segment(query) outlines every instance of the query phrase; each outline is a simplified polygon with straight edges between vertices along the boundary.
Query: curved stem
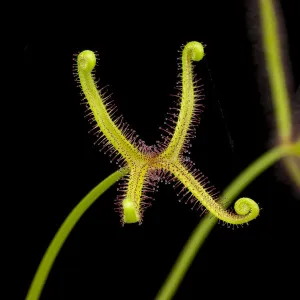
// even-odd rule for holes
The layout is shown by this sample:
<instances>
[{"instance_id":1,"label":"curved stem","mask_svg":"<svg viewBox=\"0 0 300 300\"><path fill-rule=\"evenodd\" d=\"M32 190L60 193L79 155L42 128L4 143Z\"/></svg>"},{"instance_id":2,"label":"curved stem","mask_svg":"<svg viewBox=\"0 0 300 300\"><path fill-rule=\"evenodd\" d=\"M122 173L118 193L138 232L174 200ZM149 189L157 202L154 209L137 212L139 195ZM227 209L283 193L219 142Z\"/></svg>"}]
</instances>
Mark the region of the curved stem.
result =
<instances>
[{"instance_id":1,"label":"curved stem","mask_svg":"<svg viewBox=\"0 0 300 300\"><path fill-rule=\"evenodd\" d=\"M189 130L194 116L197 109L196 103L198 98L195 89L196 84L194 81L192 61L200 61L204 56L204 49L202 44L194 41L195 42L189 42L184 48L182 54L182 72L181 76L182 84L180 111L174 132L169 144L162 154L161 156L165 158L172 159L177 159L183 148L187 138L189 134Z\"/></svg>"},{"instance_id":2,"label":"curved stem","mask_svg":"<svg viewBox=\"0 0 300 300\"><path fill-rule=\"evenodd\" d=\"M113 109L109 108L109 105L105 99L98 90L92 72L96 64L96 58L95 53L89 50L85 50L80 53L77 58L78 74L81 88L87 101L88 108L91 112L96 122L95 128L99 127L99 129L103 134L107 140L108 145L110 145L119 153L120 153L127 163L134 161L139 161L141 158L141 153L126 134L126 129L122 130L122 126L118 126L113 118Z\"/></svg>"},{"instance_id":3,"label":"curved stem","mask_svg":"<svg viewBox=\"0 0 300 300\"><path fill-rule=\"evenodd\" d=\"M137 165L131 168L129 177L127 185L126 197L122 200L123 212L123 219L124 223L132 223L141 222L142 211L141 208L141 202L142 192L144 184L146 174L148 170L148 166L146 164L142 165Z\"/></svg>"},{"instance_id":4,"label":"curved stem","mask_svg":"<svg viewBox=\"0 0 300 300\"><path fill-rule=\"evenodd\" d=\"M274 107L276 121L279 140L281 144L292 142L292 123L290 103L287 87L287 79L286 79L282 55L280 40L278 17L275 16L280 12L275 10L275 6L272 0L259 0L260 9L260 13L262 32L262 41L266 63L266 67L268 75L272 99ZM299 165L296 164L293 158L286 158L284 162L290 176L296 185L300 188L300 170Z\"/></svg>"},{"instance_id":5,"label":"curved stem","mask_svg":"<svg viewBox=\"0 0 300 300\"><path fill-rule=\"evenodd\" d=\"M258 205L252 199L246 198L240 199L236 202L235 209L235 214L225 209L223 203L218 202L211 196L199 179L196 178L191 171L187 169L184 165L179 162L174 163L165 163L165 169L172 173L177 179L181 181L184 185L199 202L213 215L219 219L227 223L234 224L240 224L247 223L252 220L256 218L259 214L260 209ZM244 211L247 206L248 211ZM243 208L242 211L238 208Z\"/></svg>"},{"instance_id":6,"label":"curved stem","mask_svg":"<svg viewBox=\"0 0 300 300\"><path fill-rule=\"evenodd\" d=\"M65 220L54 237L46 251L36 272L25 300L36 300L40 298L41 293L53 264L59 252L65 241L74 227L81 217L92 204L97 200L99 196L103 193L111 186L129 171L126 169L117 171L108 177L100 183L87 194L71 212Z\"/></svg>"},{"instance_id":7,"label":"curved stem","mask_svg":"<svg viewBox=\"0 0 300 300\"><path fill-rule=\"evenodd\" d=\"M217 219L209 212L200 222L189 238L172 268L164 284L155 298L157 300L168 300L172 298L184 277L199 249L217 222ZM225 206L229 206L236 196L251 182L258 176L282 157L289 155L300 155L296 152L299 151L299 145L291 145L289 146L279 146L270 150L255 161L249 166L226 188L221 197L221 198L227 200L223 202Z\"/></svg>"},{"instance_id":8,"label":"curved stem","mask_svg":"<svg viewBox=\"0 0 300 300\"><path fill-rule=\"evenodd\" d=\"M291 117L291 113L289 103L289 98L286 85L287 85L282 60L282 52L280 48L279 29L279 25L277 21L274 5L271 0L259 0L262 35L262 42L266 63L266 67L269 79L271 94L275 111L275 117L277 124L279 138L281 143L287 143L291 141L292 128Z\"/></svg>"}]
</instances>

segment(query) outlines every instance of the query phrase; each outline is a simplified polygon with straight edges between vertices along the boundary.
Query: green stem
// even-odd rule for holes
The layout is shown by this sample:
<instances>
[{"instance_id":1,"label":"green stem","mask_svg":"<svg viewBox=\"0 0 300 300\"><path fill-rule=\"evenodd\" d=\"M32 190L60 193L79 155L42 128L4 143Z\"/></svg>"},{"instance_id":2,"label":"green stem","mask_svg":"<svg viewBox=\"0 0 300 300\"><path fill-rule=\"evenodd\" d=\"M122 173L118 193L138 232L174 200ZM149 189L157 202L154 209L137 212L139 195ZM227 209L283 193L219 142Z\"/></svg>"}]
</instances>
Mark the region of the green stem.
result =
<instances>
[{"instance_id":1,"label":"green stem","mask_svg":"<svg viewBox=\"0 0 300 300\"><path fill-rule=\"evenodd\" d=\"M289 103L289 99L286 85L286 81L282 59L282 53L280 49L280 43L278 30L279 28L275 12L275 7L271 0L259 0L260 8L260 13L262 33L262 41L267 70L272 98L275 111L275 117L277 124L279 138L281 143L290 143L292 131L291 114Z\"/></svg>"},{"instance_id":2,"label":"green stem","mask_svg":"<svg viewBox=\"0 0 300 300\"><path fill-rule=\"evenodd\" d=\"M200 222L189 238L172 268L164 284L155 298L157 300L168 300L172 298L184 277L198 251L213 228L218 220L209 212ZM226 188L221 197L221 198L226 200L226 205L224 200L223 203L226 207L229 206L239 193L251 182L259 175L281 158L288 155L299 155L299 144L297 149L296 143L295 145L285 146L279 146L270 150L255 161L249 166Z\"/></svg>"},{"instance_id":3,"label":"green stem","mask_svg":"<svg viewBox=\"0 0 300 300\"><path fill-rule=\"evenodd\" d=\"M272 0L259 0L260 10L260 16L262 32L262 41L268 76L271 94L275 112L275 116L279 140L281 144L287 143L287 144L291 143L292 133L292 124L290 102L288 94L287 85L281 49L279 29L279 23L277 20L274 4ZM294 158L286 158L284 162L290 176L296 185L300 188L300 168L295 162Z\"/></svg>"},{"instance_id":4,"label":"green stem","mask_svg":"<svg viewBox=\"0 0 300 300\"><path fill-rule=\"evenodd\" d=\"M129 171L125 169L124 171L117 171L108 177L100 183L87 194L71 212L65 220L54 237L44 255L36 272L25 300L38 300L41 294L43 288L48 277L49 273L58 254L61 248L72 230L81 217L86 211L99 197L103 193L111 186Z\"/></svg>"}]
</instances>

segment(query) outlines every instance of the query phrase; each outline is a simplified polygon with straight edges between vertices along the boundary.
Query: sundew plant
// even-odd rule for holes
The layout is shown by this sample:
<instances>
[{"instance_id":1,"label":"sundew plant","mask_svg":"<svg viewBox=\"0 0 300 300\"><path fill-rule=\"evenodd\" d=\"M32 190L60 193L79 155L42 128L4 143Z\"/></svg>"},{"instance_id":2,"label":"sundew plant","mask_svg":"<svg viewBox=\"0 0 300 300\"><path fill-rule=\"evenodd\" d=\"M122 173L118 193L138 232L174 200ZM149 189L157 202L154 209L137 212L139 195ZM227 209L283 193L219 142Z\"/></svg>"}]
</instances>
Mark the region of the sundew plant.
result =
<instances>
[{"instance_id":1,"label":"sundew plant","mask_svg":"<svg viewBox=\"0 0 300 300\"><path fill-rule=\"evenodd\" d=\"M176 190L178 195L193 207L200 208L203 212L199 223L186 243L155 299L162 300L172 299L200 248L211 231L218 222L232 228L241 227L245 224L249 225L260 217L260 207L254 198L244 197L238 198L241 192L264 171L281 159L288 175L296 188L300 191L300 137L294 126L282 56L279 34L279 27L274 2L270 0L260 0L258 5L261 31L261 41L276 123L276 142L274 146L248 166L222 193L218 194L205 176L196 167L189 155L192 151L191 142L196 137L196 128L200 125L200 114L204 109L202 103L201 85L197 80L194 68L195 64L201 64L206 54L204 45L197 41L190 41L182 47L179 66L179 91L176 105L169 110L167 120L161 128L163 139L153 145L148 145L138 137L138 130L133 130L118 112L116 105L97 82L96 66L102 68L97 54L90 50L84 50L74 56L74 73L76 82L83 96L82 103L85 109L85 117L91 125L91 132L95 137L95 144L111 162L117 165L116 171L101 182L83 198L67 217L52 240L42 259L31 284L26 299L31 300L39 299L56 257L74 227L85 212L110 187L118 182L118 196L115 200L116 210L119 214L121 226L128 226L132 223L142 224L145 211L151 209L151 202L159 192L160 183L171 184Z\"/></svg>"}]
</instances>

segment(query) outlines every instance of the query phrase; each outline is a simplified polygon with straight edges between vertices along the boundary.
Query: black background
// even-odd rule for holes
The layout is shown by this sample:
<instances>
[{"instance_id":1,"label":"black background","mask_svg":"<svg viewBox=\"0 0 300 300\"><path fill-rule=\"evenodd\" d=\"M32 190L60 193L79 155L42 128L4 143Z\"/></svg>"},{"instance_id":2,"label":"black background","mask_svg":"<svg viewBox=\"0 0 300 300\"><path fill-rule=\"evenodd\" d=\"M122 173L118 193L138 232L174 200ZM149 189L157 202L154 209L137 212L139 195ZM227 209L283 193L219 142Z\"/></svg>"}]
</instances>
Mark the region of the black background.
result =
<instances>
[{"instance_id":1,"label":"black background","mask_svg":"<svg viewBox=\"0 0 300 300\"><path fill-rule=\"evenodd\" d=\"M19 209L23 217L18 230L22 252L24 278L21 292L24 297L43 254L55 233L72 208L97 184L118 168L93 144L94 137L88 133L90 126L84 118L84 111L80 104L81 95L73 76L73 55L85 49L98 51L100 59L96 72L101 87L109 85L108 89L123 116L148 144L154 143L160 136L159 126L163 125L168 108L174 105L178 70L177 66L180 47L189 41L196 40L206 44L206 55L204 60L196 64L195 72L204 85L205 107L193 144L191 158L220 192L249 164L275 143L275 125L271 103L268 99L266 78L263 69L256 7L249 1L198 1L198 4L188 2L175 5L167 10L159 6L119 4L76 7L77 13L71 17L72 22L58 20L54 14L47 22L36 22L34 29L27 30L24 41L24 54L23 99L25 121L21 126L25 142L20 145L22 163L16 179L24 183ZM119 216L114 211L115 186L106 192L85 214L67 240L54 265L40 299L153 299L158 291L185 242L199 221L201 212L179 202L171 186L161 185L152 207L146 210L143 224L120 226ZM300 197L294 192L282 165L278 164L260 176L242 192L241 196L247 196L257 201L262 209L260 217L245 227L233 230L220 225L216 226L201 249L184 279L174 299L199 299L207 295L211 298L230 296L234 298L280 291L295 293L297 289L293 282L297 277ZM294 95L300 83L300 67L297 29L300 25L295 1L281 1L286 24L289 47L285 51L291 62L291 74L294 80L291 91ZM249 28L256 41L249 39ZM89 21L83 21L82 16L89 17ZM188 6L186 12L180 7Z\"/></svg>"}]
</instances>

